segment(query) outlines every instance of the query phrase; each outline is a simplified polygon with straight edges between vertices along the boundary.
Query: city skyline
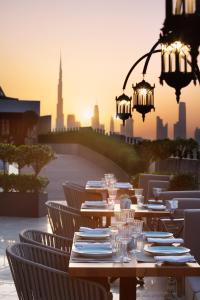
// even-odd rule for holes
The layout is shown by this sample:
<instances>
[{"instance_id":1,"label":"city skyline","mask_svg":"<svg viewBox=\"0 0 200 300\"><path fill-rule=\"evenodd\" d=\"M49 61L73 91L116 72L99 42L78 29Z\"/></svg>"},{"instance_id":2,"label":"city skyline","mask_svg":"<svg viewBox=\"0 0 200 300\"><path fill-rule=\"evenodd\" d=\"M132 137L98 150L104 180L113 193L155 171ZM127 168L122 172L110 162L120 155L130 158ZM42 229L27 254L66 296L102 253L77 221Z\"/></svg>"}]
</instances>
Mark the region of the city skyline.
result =
<instances>
[{"instance_id":1,"label":"city skyline","mask_svg":"<svg viewBox=\"0 0 200 300\"><path fill-rule=\"evenodd\" d=\"M87 0L83 2L79 0L75 2L62 0L24 1L9 0L2 3L1 9L3 13L0 22L1 37L4 42L1 51L1 63L0 84L10 96L17 96L21 99L35 99L41 101L41 114L51 114L53 118L53 126L55 128L57 92L57 68L60 49L62 53L63 77L63 93L65 121L67 114L75 114L84 126L89 124L93 107L97 102L101 111L101 120L109 131L110 115L115 116L115 97L121 94L123 82L133 63L142 55L148 51L158 38L164 20L165 10L165 0L144 1L126 0L122 2L110 1L95 1ZM135 135L147 138L155 138L156 118L158 114L169 125L169 137L173 138L173 125L177 119L178 106L175 100L174 90L166 86L160 86L158 78L160 74L160 55L155 55L151 60L147 74L147 80L152 84L156 83L155 96L155 103L156 111L148 114L143 124L140 114L133 112ZM200 106L199 100L200 88L191 85L182 91L181 100L187 103L188 137L193 136L194 129L200 126L198 113ZM143 63L135 70L128 83L126 93L132 97L132 83L140 82ZM142 22L143 26L139 26Z\"/></svg>"}]
</instances>

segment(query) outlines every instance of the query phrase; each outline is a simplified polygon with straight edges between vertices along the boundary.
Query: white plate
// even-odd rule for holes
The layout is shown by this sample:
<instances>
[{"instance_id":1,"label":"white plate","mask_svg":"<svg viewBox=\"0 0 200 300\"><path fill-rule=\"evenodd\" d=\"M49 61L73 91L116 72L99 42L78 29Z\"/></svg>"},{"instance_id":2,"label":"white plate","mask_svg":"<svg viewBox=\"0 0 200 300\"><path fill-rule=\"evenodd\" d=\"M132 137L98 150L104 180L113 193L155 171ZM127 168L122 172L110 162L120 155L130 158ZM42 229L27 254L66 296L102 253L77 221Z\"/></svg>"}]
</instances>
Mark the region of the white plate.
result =
<instances>
[{"instance_id":1,"label":"white plate","mask_svg":"<svg viewBox=\"0 0 200 300\"><path fill-rule=\"evenodd\" d=\"M173 233L166 232L152 231L147 232L149 231L145 232L143 232L145 236L145 237L150 238L169 238L173 236Z\"/></svg>"},{"instance_id":2,"label":"white plate","mask_svg":"<svg viewBox=\"0 0 200 300\"><path fill-rule=\"evenodd\" d=\"M87 250L81 249L77 249L75 246L72 251L77 254L84 257L109 257L113 255L112 248L111 250L101 249L85 249Z\"/></svg>"},{"instance_id":3,"label":"white plate","mask_svg":"<svg viewBox=\"0 0 200 300\"><path fill-rule=\"evenodd\" d=\"M90 232L78 232L76 233L79 237L87 239L105 239L110 237L110 233L98 233L94 232L96 233Z\"/></svg>"},{"instance_id":4,"label":"white plate","mask_svg":"<svg viewBox=\"0 0 200 300\"><path fill-rule=\"evenodd\" d=\"M185 247L166 246L151 246L145 245L144 249L145 251L154 255L180 255L185 254L190 252L190 249L189 249Z\"/></svg>"}]
</instances>

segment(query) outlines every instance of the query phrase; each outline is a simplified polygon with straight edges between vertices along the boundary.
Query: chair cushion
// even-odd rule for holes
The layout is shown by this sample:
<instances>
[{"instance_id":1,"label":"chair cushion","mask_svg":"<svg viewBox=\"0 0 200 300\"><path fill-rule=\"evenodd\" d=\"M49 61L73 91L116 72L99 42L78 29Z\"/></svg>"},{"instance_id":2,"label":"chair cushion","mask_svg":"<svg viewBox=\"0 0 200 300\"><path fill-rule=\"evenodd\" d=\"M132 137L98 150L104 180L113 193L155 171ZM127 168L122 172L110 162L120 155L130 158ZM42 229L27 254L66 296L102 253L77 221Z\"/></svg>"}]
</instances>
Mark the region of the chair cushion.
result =
<instances>
[{"instance_id":1,"label":"chair cushion","mask_svg":"<svg viewBox=\"0 0 200 300\"><path fill-rule=\"evenodd\" d=\"M186 277L185 282L185 300L193 300L196 293L200 293L200 277ZM200 298L196 298L199 299L200 299Z\"/></svg>"}]
</instances>

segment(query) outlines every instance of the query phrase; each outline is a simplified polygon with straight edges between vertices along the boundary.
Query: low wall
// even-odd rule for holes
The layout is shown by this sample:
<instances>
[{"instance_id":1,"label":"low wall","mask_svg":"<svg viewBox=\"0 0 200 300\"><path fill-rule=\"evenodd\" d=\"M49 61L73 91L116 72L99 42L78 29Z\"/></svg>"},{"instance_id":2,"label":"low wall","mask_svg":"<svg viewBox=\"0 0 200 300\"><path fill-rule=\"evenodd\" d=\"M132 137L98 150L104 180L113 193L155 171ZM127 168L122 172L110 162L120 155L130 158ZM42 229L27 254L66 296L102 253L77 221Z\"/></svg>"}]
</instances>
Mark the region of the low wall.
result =
<instances>
[{"instance_id":1,"label":"low wall","mask_svg":"<svg viewBox=\"0 0 200 300\"><path fill-rule=\"evenodd\" d=\"M192 159L183 159L181 160L177 158L169 158L169 159L161 161L156 163L155 169L157 172L174 173L180 172L181 173L190 173L195 175L200 176L200 160Z\"/></svg>"},{"instance_id":2,"label":"low wall","mask_svg":"<svg viewBox=\"0 0 200 300\"><path fill-rule=\"evenodd\" d=\"M84 146L77 144L49 144L49 146L51 146L55 153L60 154L70 154L79 156L84 158L105 169L105 172L110 173L114 173L118 180L122 181L126 181L130 180L128 175L125 171L112 161L104 156Z\"/></svg>"}]
</instances>

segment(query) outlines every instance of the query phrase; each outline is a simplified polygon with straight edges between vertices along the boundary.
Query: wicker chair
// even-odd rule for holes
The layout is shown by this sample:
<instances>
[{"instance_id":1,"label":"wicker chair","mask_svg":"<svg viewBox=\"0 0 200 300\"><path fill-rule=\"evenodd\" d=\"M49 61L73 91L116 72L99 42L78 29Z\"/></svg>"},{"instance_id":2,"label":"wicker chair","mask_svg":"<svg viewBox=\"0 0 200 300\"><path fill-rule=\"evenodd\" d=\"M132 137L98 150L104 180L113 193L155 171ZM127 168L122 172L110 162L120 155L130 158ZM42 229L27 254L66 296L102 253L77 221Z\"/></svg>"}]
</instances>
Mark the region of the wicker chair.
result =
<instances>
[{"instance_id":1,"label":"wicker chair","mask_svg":"<svg viewBox=\"0 0 200 300\"><path fill-rule=\"evenodd\" d=\"M46 203L48 214L48 216L52 231L54 234L66 237L72 239L75 231L78 231L81 226L90 227L97 227L98 225L95 221L91 219L86 217L82 217L79 213L71 211L71 208L68 207L55 202L50 201L46 202Z\"/></svg>"},{"instance_id":2,"label":"wicker chair","mask_svg":"<svg viewBox=\"0 0 200 300\"><path fill-rule=\"evenodd\" d=\"M54 250L58 251L62 253L71 253L72 244L73 240L68 238L64 238L64 237L49 233L40 231L39 230L35 230L27 229L29 230L24 230L19 234L20 242L36 245L47 248L47 249Z\"/></svg>"},{"instance_id":3,"label":"wicker chair","mask_svg":"<svg viewBox=\"0 0 200 300\"><path fill-rule=\"evenodd\" d=\"M54 299L63 300L69 299L78 300L106 300L110 299L110 294L104 287L97 283L79 279L70 278L66 270L67 269L65 265L57 263L63 255L59 253L48 250L41 247L21 243L13 245L7 248L6 252L19 300L50 300ZM54 256L53 261L51 258L52 252ZM41 252L46 252L46 257ZM44 263L44 258L48 257ZM51 252L50 256L47 254Z\"/></svg>"},{"instance_id":4,"label":"wicker chair","mask_svg":"<svg viewBox=\"0 0 200 300\"><path fill-rule=\"evenodd\" d=\"M78 184L68 181L66 181L66 182L62 184L65 196L68 206L73 207L77 209L80 209L82 203L86 201L91 199L94 200L100 200L102 199L102 195L99 193L91 192L87 192L84 187Z\"/></svg>"}]
</instances>

